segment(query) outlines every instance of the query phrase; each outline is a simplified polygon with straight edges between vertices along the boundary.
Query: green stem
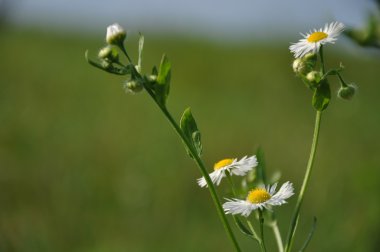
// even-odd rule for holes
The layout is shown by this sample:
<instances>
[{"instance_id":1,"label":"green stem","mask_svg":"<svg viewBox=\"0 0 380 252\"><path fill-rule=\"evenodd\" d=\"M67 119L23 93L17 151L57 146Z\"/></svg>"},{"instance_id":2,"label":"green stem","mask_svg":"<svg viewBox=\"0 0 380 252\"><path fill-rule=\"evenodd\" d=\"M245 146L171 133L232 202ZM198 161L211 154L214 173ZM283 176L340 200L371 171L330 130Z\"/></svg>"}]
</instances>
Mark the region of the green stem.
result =
<instances>
[{"instance_id":1,"label":"green stem","mask_svg":"<svg viewBox=\"0 0 380 252\"><path fill-rule=\"evenodd\" d=\"M322 69L322 75L326 74L325 73L325 66L324 62L323 49L323 45L320 46L319 54L320 52L320 57Z\"/></svg>"},{"instance_id":2,"label":"green stem","mask_svg":"<svg viewBox=\"0 0 380 252\"><path fill-rule=\"evenodd\" d=\"M338 77L340 80L341 84L343 87L347 87L347 85L345 81L343 79L340 73L337 73Z\"/></svg>"},{"instance_id":3,"label":"green stem","mask_svg":"<svg viewBox=\"0 0 380 252\"><path fill-rule=\"evenodd\" d=\"M284 250L283 242L282 239L280 231L278 227L277 221L273 221L275 222L269 226L271 227L274 234L275 239L278 247L278 251L281 252L285 251Z\"/></svg>"},{"instance_id":4,"label":"green stem","mask_svg":"<svg viewBox=\"0 0 380 252\"><path fill-rule=\"evenodd\" d=\"M234 184L231 177L230 173L227 171L226 174L226 176L231 186L232 192L234 197L237 197L237 194L234 187Z\"/></svg>"},{"instance_id":5,"label":"green stem","mask_svg":"<svg viewBox=\"0 0 380 252\"><path fill-rule=\"evenodd\" d=\"M253 235L253 237L258 243L261 249L261 251L265 252L263 251L265 251L265 248L262 241L258 235L257 234L253 227L252 223L247 219L247 223Z\"/></svg>"},{"instance_id":6,"label":"green stem","mask_svg":"<svg viewBox=\"0 0 380 252\"><path fill-rule=\"evenodd\" d=\"M153 99L165 116L178 135L186 145L198 166L201 173L205 179L212 198L219 216L220 220L221 220L227 234L231 240L237 252L240 252L241 250L235 237L233 233L230 225L225 214L222 206L219 199L214 186L208 173L202 161L194 148L187 139L182 131L167 109L167 108L163 106L156 100L154 95L150 89L146 88L146 90Z\"/></svg>"},{"instance_id":7,"label":"green stem","mask_svg":"<svg viewBox=\"0 0 380 252\"><path fill-rule=\"evenodd\" d=\"M263 214L261 209L258 209L259 215L260 231L262 246L263 251L266 252L266 250L264 238L264 219Z\"/></svg>"},{"instance_id":8,"label":"green stem","mask_svg":"<svg viewBox=\"0 0 380 252\"><path fill-rule=\"evenodd\" d=\"M321 117L322 113L321 111L317 111L316 115L315 124L312 143L310 154L303 182L298 198L296 204L292 218L286 244L285 251L285 252L289 252L291 249L293 244L294 236L298 222L300 213L300 211L304 196L310 177L315 157L318 140L320 127Z\"/></svg>"},{"instance_id":9,"label":"green stem","mask_svg":"<svg viewBox=\"0 0 380 252\"><path fill-rule=\"evenodd\" d=\"M120 45L118 45L121 50L125 55L127 58L130 64L131 63L132 65L132 61L127 52L122 42Z\"/></svg>"}]
</instances>

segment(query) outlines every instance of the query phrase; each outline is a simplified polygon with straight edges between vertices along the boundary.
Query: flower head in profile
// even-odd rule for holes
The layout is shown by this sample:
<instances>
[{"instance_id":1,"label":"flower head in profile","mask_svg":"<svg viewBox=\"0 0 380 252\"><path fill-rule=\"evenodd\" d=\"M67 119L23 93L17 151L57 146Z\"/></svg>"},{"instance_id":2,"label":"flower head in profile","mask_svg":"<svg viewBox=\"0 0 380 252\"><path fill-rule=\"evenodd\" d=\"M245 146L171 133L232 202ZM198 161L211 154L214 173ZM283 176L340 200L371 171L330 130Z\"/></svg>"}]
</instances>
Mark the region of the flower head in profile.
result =
<instances>
[{"instance_id":1,"label":"flower head in profile","mask_svg":"<svg viewBox=\"0 0 380 252\"><path fill-rule=\"evenodd\" d=\"M321 28L318 30L311 31L305 35L301 34L304 38L303 38L296 43L293 43L289 48L296 58L302 57L310 52L315 53L319 51L320 46L329 43L334 43L337 39L337 38L344 29L344 24L337 22L333 22L325 25L323 29Z\"/></svg>"},{"instance_id":2,"label":"flower head in profile","mask_svg":"<svg viewBox=\"0 0 380 252\"><path fill-rule=\"evenodd\" d=\"M227 172L232 175L240 176L244 176L245 175L255 167L256 167L258 163L257 160L256 156L254 156L248 157L246 156L244 157L238 161L237 159L224 159L216 163L215 163L213 172L209 174L213 184L219 185L222 179L226 176L226 172ZM197 180L199 186L203 187L207 187L206 179L203 177Z\"/></svg>"},{"instance_id":3,"label":"flower head in profile","mask_svg":"<svg viewBox=\"0 0 380 252\"><path fill-rule=\"evenodd\" d=\"M286 200L294 194L294 189L292 183L286 181L281 187L277 193L275 192L277 185L277 183L271 186L261 187L256 188L250 191L247 196L245 200L235 199L227 199L228 201L222 205L226 214L234 214L232 215L240 214L243 216L248 217L254 210L258 209L262 210L264 208L269 210L272 206L276 206L281 205L286 203Z\"/></svg>"},{"instance_id":4,"label":"flower head in profile","mask_svg":"<svg viewBox=\"0 0 380 252\"><path fill-rule=\"evenodd\" d=\"M107 27L106 40L107 43L111 45L119 45L123 43L126 37L126 31L123 29L124 28L117 23L115 23Z\"/></svg>"}]
</instances>

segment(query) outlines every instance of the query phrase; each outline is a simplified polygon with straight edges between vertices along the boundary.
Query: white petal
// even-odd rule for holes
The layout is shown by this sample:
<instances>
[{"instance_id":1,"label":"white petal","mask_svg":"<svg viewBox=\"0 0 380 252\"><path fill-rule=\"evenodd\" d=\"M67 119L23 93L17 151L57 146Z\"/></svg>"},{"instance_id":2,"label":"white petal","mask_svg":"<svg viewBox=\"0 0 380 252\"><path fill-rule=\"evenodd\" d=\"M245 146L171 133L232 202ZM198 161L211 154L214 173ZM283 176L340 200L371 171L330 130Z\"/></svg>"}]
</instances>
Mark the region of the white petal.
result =
<instances>
[{"instance_id":1,"label":"white petal","mask_svg":"<svg viewBox=\"0 0 380 252\"><path fill-rule=\"evenodd\" d=\"M247 157L247 156L244 157L240 160L236 162L231 164L230 171L233 174L239 176L244 176L255 167L258 165L257 159L255 155L248 158Z\"/></svg>"},{"instance_id":2,"label":"white petal","mask_svg":"<svg viewBox=\"0 0 380 252\"><path fill-rule=\"evenodd\" d=\"M225 177L225 169L223 168L218 170L217 170L209 174L210 177L213 184L219 185L223 177ZM207 187L207 183L204 177L197 179L197 182L200 187Z\"/></svg>"},{"instance_id":3,"label":"white petal","mask_svg":"<svg viewBox=\"0 0 380 252\"><path fill-rule=\"evenodd\" d=\"M288 182L287 182L283 184L278 192L271 197L266 203L272 205L281 205L287 202L285 200L294 195L294 189L292 183Z\"/></svg>"},{"instance_id":4,"label":"white petal","mask_svg":"<svg viewBox=\"0 0 380 252\"><path fill-rule=\"evenodd\" d=\"M228 201L222 205L226 214L234 214L232 215L240 214L243 216L248 217L252 211L258 208L257 205L253 204L250 203L244 200L234 199L227 199Z\"/></svg>"}]
</instances>

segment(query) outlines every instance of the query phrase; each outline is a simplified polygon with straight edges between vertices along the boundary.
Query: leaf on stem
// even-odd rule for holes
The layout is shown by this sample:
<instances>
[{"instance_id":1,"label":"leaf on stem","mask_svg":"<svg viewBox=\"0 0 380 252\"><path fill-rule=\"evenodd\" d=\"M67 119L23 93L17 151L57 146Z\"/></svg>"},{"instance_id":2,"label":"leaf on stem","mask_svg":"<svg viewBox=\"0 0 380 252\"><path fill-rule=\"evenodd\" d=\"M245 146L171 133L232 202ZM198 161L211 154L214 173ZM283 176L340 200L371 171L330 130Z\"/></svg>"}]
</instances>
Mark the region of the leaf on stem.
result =
<instances>
[{"instance_id":1,"label":"leaf on stem","mask_svg":"<svg viewBox=\"0 0 380 252\"><path fill-rule=\"evenodd\" d=\"M238 217L233 215L233 218L236 225L240 231L244 234L248 236L253 237L253 233L242 223Z\"/></svg>"},{"instance_id":2,"label":"leaf on stem","mask_svg":"<svg viewBox=\"0 0 380 252\"><path fill-rule=\"evenodd\" d=\"M199 131L195 120L193 116L192 117L191 109L187 108L184 112L181 118L180 123L180 127L189 143L193 146L197 153L200 158L202 151L201 136L200 131ZM187 150L189 155L189 156L193 158L189 150Z\"/></svg>"},{"instance_id":3,"label":"leaf on stem","mask_svg":"<svg viewBox=\"0 0 380 252\"><path fill-rule=\"evenodd\" d=\"M331 97L331 92L329 83L328 83L327 79L323 79L320 83L320 85L315 89L313 97L312 102L313 107L318 111L322 111L326 109L328 107Z\"/></svg>"},{"instance_id":4,"label":"leaf on stem","mask_svg":"<svg viewBox=\"0 0 380 252\"><path fill-rule=\"evenodd\" d=\"M139 45L138 50L138 65L141 72L142 66L142 57L143 51L144 41L144 37L140 32L139 36L140 34L139 38L139 42L138 45Z\"/></svg>"},{"instance_id":5,"label":"leaf on stem","mask_svg":"<svg viewBox=\"0 0 380 252\"><path fill-rule=\"evenodd\" d=\"M157 85L155 85L155 93L156 99L162 106L166 106L166 101L169 94L170 87L171 71L171 64L166 55L163 55L158 72L157 81Z\"/></svg>"},{"instance_id":6,"label":"leaf on stem","mask_svg":"<svg viewBox=\"0 0 380 252\"><path fill-rule=\"evenodd\" d=\"M317 218L315 216L313 219L313 223L310 231L307 238L304 243L302 247L299 251L300 252L304 252L307 247L315 231L317 222Z\"/></svg>"}]
</instances>

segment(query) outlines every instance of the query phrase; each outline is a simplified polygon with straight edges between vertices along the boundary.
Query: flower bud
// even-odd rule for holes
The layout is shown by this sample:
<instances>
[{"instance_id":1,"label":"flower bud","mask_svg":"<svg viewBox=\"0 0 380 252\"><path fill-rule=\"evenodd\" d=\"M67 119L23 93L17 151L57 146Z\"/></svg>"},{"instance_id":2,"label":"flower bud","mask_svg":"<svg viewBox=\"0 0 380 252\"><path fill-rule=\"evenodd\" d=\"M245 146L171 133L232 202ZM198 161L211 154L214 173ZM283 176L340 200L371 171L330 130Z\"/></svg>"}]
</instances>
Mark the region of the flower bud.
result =
<instances>
[{"instance_id":1,"label":"flower bud","mask_svg":"<svg viewBox=\"0 0 380 252\"><path fill-rule=\"evenodd\" d=\"M313 86L317 86L321 79L321 77L322 77L320 72L318 71L312 71L310 72L306 75L307 82L308 81Z\"/></svg>"},{"instance_id":2,"label":"flower bud","mask_svg":"<svg viewBox=\"0 0 380 252\"><path fill-rule=\"evenodd\" d=\"M147 77L148 81L151 82L156 82L157 78L157 75L150 75L148 76Z\"/></svg>"},{"instance_id":3,"label":"flower bud","mask_svg":"<svg viewBox=\"0 0 380 252\"><path fill-rule=\"evenodd\" d=\"M98 54L98 57L101 59L105 59L103 60L107 61L111 63L114 62L118 62L119 60L119 56L118 52L111 47L109 46L108 46L101 49L100 50Z\"/></svg>"},{"instance_id":4,"label":"flower bud","mask_svg":"<svg viewBox=\"0 0 380 252\"><path fill-rule=\"evenodd\" d=\"M138 73L141 73L141 67L139 65L135 65L135 68Z\"/></svg>"},{"instance_id":5,"label":"flower bud","mask_svg":"<svg viewBox=\"0 0 380 252\"><path fill-rule=\"evenodd\" d=\"M307 53L303 58L304 62L309 66L307 67L313 68L315 67L317 60L317 54L313 53Z\"/></svg>"},{"instance_id":6,"label":"flower bud","mask_svg":"<svg viewBox=\"0 0 380 252\"><path fill-rule=\"evenodd\" d=\"M106 40L107 43L111 45L122 45L126 37L126 32L119 24L115 23L107 27Z\"/></svg>"},{"instance_id":7,"label":"flower bud","mask_svg":"<svg viewBox=\"0 0 380 252\"><path fill-rule=\"evenodd\" d=\"M142 91L143 87L143 85L139 82L135 80L131 80L127 81L124 85L124 89L126 90L126 92L132 93L134 94L139 92Z\"/></svg>"},{"instance_id":8,"label":"flower bud","mask_svg":"<svg viewBox=\"0 0 380 252\"><path fill-rule=\"evenodd\" d=\"M342 99L348 100L352 99L356 91L357 87L357 86L353 84L350 84L346 86L342 86L339 90L338 93L338 97Z\"/></svg>"}]
</instances>

